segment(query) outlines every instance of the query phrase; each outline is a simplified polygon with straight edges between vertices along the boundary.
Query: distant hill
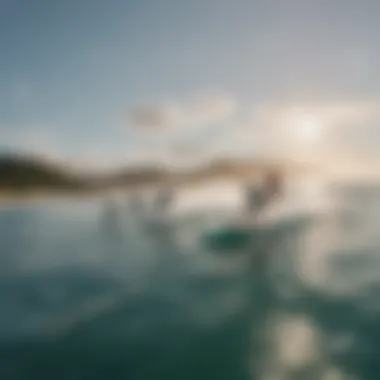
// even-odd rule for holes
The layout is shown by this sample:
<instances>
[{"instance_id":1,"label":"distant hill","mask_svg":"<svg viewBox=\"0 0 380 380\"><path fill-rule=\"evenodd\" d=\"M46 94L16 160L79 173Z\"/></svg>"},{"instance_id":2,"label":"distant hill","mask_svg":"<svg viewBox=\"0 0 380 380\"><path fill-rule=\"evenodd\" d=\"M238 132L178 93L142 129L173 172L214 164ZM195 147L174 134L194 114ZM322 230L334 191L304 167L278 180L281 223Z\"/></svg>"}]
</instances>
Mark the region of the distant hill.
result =
<instances>
[{"instance_id":1,"label":"distant hill","mask_svg":"<svg viewBox=\"0 0 380 380\"><path fill-rule=\"evenodd\" d=\"M77 189L85 187L85 182L78 177L58 166L33 157L14 155L4 155L0 157L0 190L5 191L24 191L48 189L50 190L69 189Z\"/></svg>"},{"instance_id":2,"label":"distant hill","mask_svg":"<svg viewBox=\"0 0 380 380\"><path fill-rule=\"evenodd\" d=\"M152 166L136 167L136 166L124 169L114 173L105 173L97 175L78 174L75 170L68 170L66 167L55 164L39 158L13 154L15 155L0 155L0 192L25 192L45 190L51 191L93 190L121 186L150 186L161 182L167 179L169 175L165 168L159 168Z\"/></svg>"}]
</instances>

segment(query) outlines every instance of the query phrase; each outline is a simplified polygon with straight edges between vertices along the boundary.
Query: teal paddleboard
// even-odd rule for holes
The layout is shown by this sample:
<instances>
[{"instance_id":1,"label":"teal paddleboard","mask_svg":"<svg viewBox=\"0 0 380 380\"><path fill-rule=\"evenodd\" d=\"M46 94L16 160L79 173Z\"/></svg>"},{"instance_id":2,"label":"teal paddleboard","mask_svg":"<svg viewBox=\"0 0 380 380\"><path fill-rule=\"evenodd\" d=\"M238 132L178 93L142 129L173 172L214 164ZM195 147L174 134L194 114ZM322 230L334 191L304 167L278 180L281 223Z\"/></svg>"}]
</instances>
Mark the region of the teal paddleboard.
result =
<instances>
[{"instance_id":1,"label":"teal paddleboard","mask_svg":"<svg viewBox=\"0 0 380 380\"><path fill-rule=\"evenodd\" d=\"M252 230L247 228L237 227L231 226L233 227L223 227L207 231L201 236L202 245L211 250L220 252L227 251L237 250L242 249L248 246L252 239Z\"/></svg>"},{"instance_id":2,"label":"teal paddleboard","mask_svg":"<svg viewBox=\"0 0 380 380\"><path fill-rule=\"evenodd\" d=\"M294 230L299 230L301 226L306 226L309 219L301 216L276 221L275 223L252 226L225 226L211 229L204 232L201 236L201 244L207 249L216 252L225 252L238 251L246 248L256 241L262 241L263 238L266 239L274 237L274 236L279 237L281 233L288 233Z\"/></svg>"}]
</instances>

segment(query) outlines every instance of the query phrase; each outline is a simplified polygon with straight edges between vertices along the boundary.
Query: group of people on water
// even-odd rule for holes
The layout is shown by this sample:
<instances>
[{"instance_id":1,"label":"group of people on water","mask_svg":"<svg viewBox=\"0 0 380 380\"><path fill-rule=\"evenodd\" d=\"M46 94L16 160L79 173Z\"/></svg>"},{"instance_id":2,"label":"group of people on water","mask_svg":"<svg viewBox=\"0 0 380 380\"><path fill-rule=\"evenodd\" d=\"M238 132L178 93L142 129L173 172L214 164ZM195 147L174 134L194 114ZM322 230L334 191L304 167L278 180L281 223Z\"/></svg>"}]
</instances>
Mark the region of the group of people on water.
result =
<instances>
[{"instance_id":1,"label":"group of people on water","mask_svg":"<svg viewBox=\"0 0 380 380\"><path fill-rule=\"evenodd\" d=\"M234 249L240 250L243 247L250 249L250 236L245 228L239 229L240 222L246 222L253 223L252 226L262 221L262 215L278 200L282 198L284 191L284 182L282 176L276 172L269 172L263 179L261 183L247 186L243 206L242 215L236 226L234 224L210 239L202 240L204 244L214 252L226 251L224 249L231 249L231 243ZM154 234L155 237L163 238L164 245L168 244L173 245L173 236L171 233L171 228L166 228L172 224L167 224L168 218L174 199L174 191L169 187L163 187L157 191L149 203L141 193L136 193L131 196L129 200L129 208L131 220L138 221L137 226L143 226L144 231ZM105 206L103 218L104 231L114 240L124 236L123 231L122 223L120 219L122 216L118 211L118 205L109 199ZM266 254L272 245L266 240L259 244L263 246L259 250L260 254L255 256L255 264L259 265L264 263L264 258L269 256ZM226 239L230 242L225 244Z\"/></svg>"},{"instance_id":2,"label":"group of people on water","mask_svg":"<svg viewBox=\"0 0 380 380\"><path fill-rule=\"evenodd\" d=\"M257 215L257 216L269 206L283 195L284 189L284 182L280 173L276 171L272 171L267 174L259 185L255 184L247 186L246 190L244 206L245 210L252 214ZM158 191L153 202L153 209L163 214L171 205L174 199L173 191L169 188L163 188Z\"/></svg>"},{"instance_id":3,"label":"group of people on water","mask_svg":"<svg viewBox=\"0 0 380 380\"><path fill-rule=\"evenodd\" d=\"M267 174L259 185L255 184L246 187L246 191L244 205L244 211L255 217L259 217L261 213L283 195L284 189L284 182L280 173L276 171L272 171ZM150 210L153 211L156 216L164 216L170 208L174 200L173 190L169 187L162 187L156 194L151 204ZM137 214L141 214L144 210L146 206L143 201L142 197L137 193L130 198L130 210Z\"/></svg>"},{"instance_id":4,"label":"group of people on water","mask_svg":"<svg viewBox=\"0 0 380 380\"><path fill-rule=\"evenodd\" d=\"M162 188L158 190L158 191L150 204L150 209L159 215L163 215L170 207L172 203L174 198L173 191L169 188ZM136 214L140 214L146 209L146 204L143 200L142 196L139 194L135 194L130 197L130 203L129 203L131 211Z\"/></svg>"}]
</instances>

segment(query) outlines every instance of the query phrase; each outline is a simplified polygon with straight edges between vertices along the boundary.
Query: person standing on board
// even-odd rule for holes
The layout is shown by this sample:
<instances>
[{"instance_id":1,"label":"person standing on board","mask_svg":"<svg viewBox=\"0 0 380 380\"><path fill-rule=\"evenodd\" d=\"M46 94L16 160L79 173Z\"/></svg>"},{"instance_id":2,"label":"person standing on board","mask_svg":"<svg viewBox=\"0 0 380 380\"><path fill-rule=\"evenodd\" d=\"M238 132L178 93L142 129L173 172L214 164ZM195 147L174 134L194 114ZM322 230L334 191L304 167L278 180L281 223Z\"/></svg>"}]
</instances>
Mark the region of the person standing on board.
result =
<instances>
[{"instance_id":1,"label":"person standing on board","mask_svg":"<svg viewBox=\"0 0 380 380\"><path fill-rule=\"evenodd\" d=\"M170 187L164 187L166 188L161 188L156 196L154 203L154 208L158 215L162 217L166 214L173 201L173 194L172 189L168 188Z\"/></svg>"},{"instance_id":2,"label":"person standing on board","mask_svg":"<svg viewBox=\"0 0 380 380\"><path fill-rule=\"evenodd\" d=\"M271 171L267 176L264 182L263 189L266 196L268 202L272 202L279 198L283 196L284 190L284 182L280 172L276 171Z\"/></svg>"},{"instance_id":3,"label":"person standing on board","mask_svg":"<svg viewBox=\"0 0 380 380\"><path fill-rule=\"evenodd\" d=\"M248 212L257 216L262 212L277 199L282 196L284 190L284 186L282 177L280 173L276 171L272 171L267 174L263 182L260 186L250 185L247 190L246 199L246 209Z\"/></svg>"},{"instance_id":4,"label":"person standing on board","mask_svg":"<svg viewBox=\"0 0 380 380\"><path fill-rule=\"evenodd\" d=\"M267 208L280 199L281 199L284 193L284 181L280 172L276 171L270 171L265 177L262 183L258 186L249 186L247 197L247 206L246 206L249 216L253 217L254 223L258 222L261 215ZM266 266L275 241L264 237L258 240L261 242L257 246L257 240L254 244L253 252L256 252L252 256L252 265L256 268L263 270Z\"/></svg>"},{"instance_id":5,"label":"person standing on board","mask_svg":"<svg viewBox=\"0 0 380 380\"><path fill-rule=\"evenodd\" d=\"M143 214L144 206L144 202L141 194L137 193L132 194L129 199L129 208L131 212L132 212L134 216L140 216Z\"/></svg>"}]
</instances>

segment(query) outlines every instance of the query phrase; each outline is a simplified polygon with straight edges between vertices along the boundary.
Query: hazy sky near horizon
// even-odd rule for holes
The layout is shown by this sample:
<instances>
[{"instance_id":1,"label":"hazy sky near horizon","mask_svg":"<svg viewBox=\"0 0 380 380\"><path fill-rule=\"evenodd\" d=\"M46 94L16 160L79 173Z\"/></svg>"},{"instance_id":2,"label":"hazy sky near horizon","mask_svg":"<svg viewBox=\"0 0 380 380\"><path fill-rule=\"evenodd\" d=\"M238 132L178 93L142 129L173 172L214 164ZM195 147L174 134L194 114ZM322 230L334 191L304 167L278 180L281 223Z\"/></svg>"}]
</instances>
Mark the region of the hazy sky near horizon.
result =
<instances>
[{"instance_id":1,"label":"hazy sky near horizon","mask_svg":"<svg viewBox=\"0 0 380 380\"><path fill-rule=\"evenodd\" d=\"M375 0L128 0L0 0L0 140L2 148L38 152L58 157L63 156L98 165L112 164L135 158L168 152L170 157L186 149L189 157L199 156L207 152L222 153L291 152L312 151L316 154L337 149L350 153L378 152L380 145L380 43L380 2ZM302 130L310 128L310 132L302 135Z\"/></svg>"}]
</instances>

